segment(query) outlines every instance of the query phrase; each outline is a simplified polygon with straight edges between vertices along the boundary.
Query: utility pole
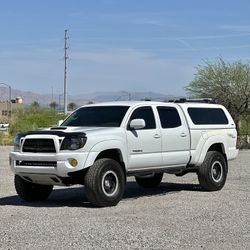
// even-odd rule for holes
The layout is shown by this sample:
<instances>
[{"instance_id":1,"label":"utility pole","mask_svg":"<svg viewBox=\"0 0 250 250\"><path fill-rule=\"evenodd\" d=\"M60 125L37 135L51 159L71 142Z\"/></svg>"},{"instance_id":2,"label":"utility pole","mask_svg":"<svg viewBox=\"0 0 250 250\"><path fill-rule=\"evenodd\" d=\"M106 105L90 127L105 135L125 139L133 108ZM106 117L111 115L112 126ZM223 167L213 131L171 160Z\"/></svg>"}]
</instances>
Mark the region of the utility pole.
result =
<instances>
[{"instance_id":1,"label":"utility pole","mask_svg":"<svg viewBox=\"0 0 250 250\"><path fill-rule=\"evenodd\" d=\"M64 114L67 114L67 93L68 95L67 90L67 61L69 57L68 58L68 54L67 51L69 47L68 46L67 42L69 38L67 32L68 32L67 28L65 31L64 42Z\"/></svg>"},{"instance_id":2,"label":"utility pole","mask_svg":"<svg viewBox=\"0 0 250 250\"><path fill-rule=\"evenodd\" d=\"M51 98L52 98L51 102L55 101L54 100L54 95L53 86L51 86Z\"/></svg>"}]
</instances>

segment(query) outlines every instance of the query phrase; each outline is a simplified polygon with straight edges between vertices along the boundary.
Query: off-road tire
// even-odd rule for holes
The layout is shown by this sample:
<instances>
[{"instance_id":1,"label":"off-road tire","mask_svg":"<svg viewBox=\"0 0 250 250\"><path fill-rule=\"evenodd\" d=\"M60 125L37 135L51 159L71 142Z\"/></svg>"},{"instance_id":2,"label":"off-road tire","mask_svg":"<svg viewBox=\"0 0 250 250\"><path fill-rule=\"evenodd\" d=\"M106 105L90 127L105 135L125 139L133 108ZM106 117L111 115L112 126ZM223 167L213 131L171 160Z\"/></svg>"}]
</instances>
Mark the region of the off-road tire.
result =
<instances>
[{"instance_id":1,"label":"off-road tire","mask_svg":"<svg viewBox=\"0 0 250 250\"><path fill-rule=\"evenodd\" d=\"M227 164L226 160L222 154L222 153L215 151L209 151L207 153L203 163L200 167L198 171L198 179L201 186L204 190L209 191L214 191L221 190L223 187L226 181L228 170Z\"/></svg>"},{"instance_id":2,"label":"off-road tire","mask_svg":"<svg viewBox=\"0 0 250 250\"><path fill-rule=\"evenodd\" d=\"M95 162L88 170L85 176L84 182L86 195L89 201L93 204L100 207L113 206L117 205L120 200L122 199L124 191L125 185L125 176L124 172L122 168L118 162L112 159L104 158L105 159L100 159Z\"/></svg>"},{"instance_id":3,"label":"off-road tire","mask_svg":"<svg viewBox=\"0 0 250 250\"><path fill-rule=\"evenodd\" d=\"M148 177L143 177L135 176L135 179L138 185L145 188L153 188L159 186L159 185L161 182L163 177L163 173L156 173L152 176Z\"/></svg>"},{"instance_id":4,"label":"off-road tire","mask_svg":"<svg viewBox=\"0 0 250 250\"><path fill-rule=\"evenodd\" d=\"M14 180L15 188L17 193L20 198L24 200L29 202L38 201L42 201L46 200L51 193L53 189L53 186L51 185L42 185L33 183L25 180L19 176L17 175L15 175Z\"/></svg>"}]
</instances>

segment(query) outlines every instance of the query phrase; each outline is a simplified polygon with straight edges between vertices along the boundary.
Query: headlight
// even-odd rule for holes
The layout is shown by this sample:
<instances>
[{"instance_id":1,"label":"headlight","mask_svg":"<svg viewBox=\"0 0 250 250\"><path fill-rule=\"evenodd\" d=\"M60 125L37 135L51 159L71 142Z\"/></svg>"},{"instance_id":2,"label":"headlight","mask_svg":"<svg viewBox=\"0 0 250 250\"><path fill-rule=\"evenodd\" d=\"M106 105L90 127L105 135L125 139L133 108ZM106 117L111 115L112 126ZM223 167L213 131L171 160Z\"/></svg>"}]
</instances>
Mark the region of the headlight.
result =
<instances>
[{"instance_id":1,"label":"headlight","mask_svg":"<svg viewBox=\"0 0 250 250\"><path fill-rule=\"evenodd\" d=\"M25 135L21 133L18 133L15 138L14 143L14 151L16 152L20 152L21 144L21 138Z\"/></svg>"},{"instance_id":2,"label":"headlight","mask_svg":"<svg viewBox=\"0 0 250 250\"><path fill-rule=\"evenodd\" d=\"M73 137L65 137L61 145L61 150L76 150L84 147L85 143L86 143L87 139L86 137L75 136Z\"/></svg>"}]
</instances>

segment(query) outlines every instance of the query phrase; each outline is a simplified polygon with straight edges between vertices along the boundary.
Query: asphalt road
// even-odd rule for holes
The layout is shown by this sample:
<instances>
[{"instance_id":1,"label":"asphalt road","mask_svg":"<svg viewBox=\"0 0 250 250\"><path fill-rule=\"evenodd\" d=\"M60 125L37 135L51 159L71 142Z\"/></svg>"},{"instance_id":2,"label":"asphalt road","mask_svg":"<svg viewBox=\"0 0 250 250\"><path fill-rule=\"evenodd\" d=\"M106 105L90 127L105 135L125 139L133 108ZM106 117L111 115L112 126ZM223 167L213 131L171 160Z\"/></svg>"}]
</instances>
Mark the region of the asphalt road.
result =
<instances>
[{"instance_id":1,"label":"asphalt road","mask_svg":"<svg viewBox=\"0 0 250 250\"><path fill-rule=\"evenodd\" d=\"M116 207L106 208L95 208L88 202L84 193L84 188L80 186L74 186L70 188L56 188L46 202L30 203L23 202L16 195L13 184L13 176L8 166L8 154L11 147L0 147L0 249L130 249L227 249L250 249L250 151L241 151L236 161L230 162L228 179L224 188L217 192L203 192L199 187L196 174L189 174L183 177L177 177L166 174L160 188L148 190L138 187L133 178L129 178L123 200Z\"/></svg>"}]
</instances>

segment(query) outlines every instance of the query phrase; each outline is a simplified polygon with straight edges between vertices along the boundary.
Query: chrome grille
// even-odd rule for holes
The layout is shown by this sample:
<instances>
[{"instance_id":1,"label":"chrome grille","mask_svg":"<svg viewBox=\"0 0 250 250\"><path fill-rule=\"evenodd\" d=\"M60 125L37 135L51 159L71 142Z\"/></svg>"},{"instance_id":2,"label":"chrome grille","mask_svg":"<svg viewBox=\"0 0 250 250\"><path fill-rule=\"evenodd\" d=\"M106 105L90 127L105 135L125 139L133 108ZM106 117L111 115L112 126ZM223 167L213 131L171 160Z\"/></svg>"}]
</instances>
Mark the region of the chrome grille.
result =
<instances>
[{"instance_id":1,"label":"chrome grille","mask_svg":"<svg viewBox=\"0 0 250 250\"><path fill-rule=\"evenodd\" d=\"M40 139L25 139L24 143L23 144L22 151L25 152L42 153L55 153L56 151L53 139L42 139L38 138Z\"/></svg>"}]
</instances>

